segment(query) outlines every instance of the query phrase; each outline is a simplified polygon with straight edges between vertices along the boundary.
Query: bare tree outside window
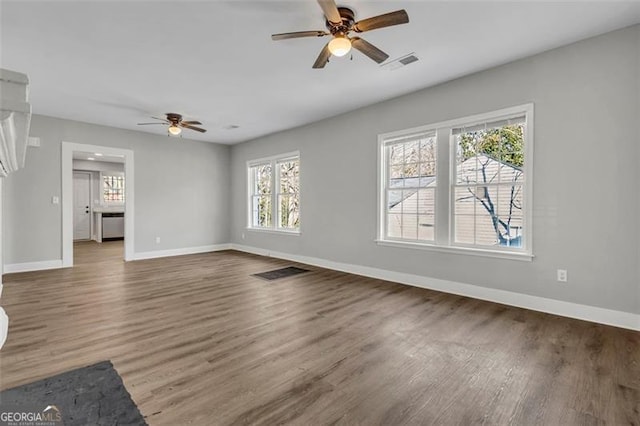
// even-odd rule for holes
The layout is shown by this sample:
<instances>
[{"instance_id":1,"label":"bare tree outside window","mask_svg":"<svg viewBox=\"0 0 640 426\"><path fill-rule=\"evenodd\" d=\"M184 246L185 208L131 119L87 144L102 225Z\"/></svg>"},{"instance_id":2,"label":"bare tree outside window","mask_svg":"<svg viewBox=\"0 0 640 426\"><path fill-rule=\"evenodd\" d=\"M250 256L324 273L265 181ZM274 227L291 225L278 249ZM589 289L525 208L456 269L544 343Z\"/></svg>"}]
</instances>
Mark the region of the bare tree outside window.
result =
<instances>
[{"instance_id":1,"label":"bare tree outside window","mask_svg":"<svg viewBox=\"0 0 640 426\"><path fill-rule=\"evenodd\" d=\"M379 203L378 242L407 248L434 249L509 258L524 258L532 256L531 234L532 208L530 185L532 181L533 104L526 104L379 135Z\"/></svg>"},{"instance_id":2,"label":"bare tree outside window","mask_svg":"<svg viewBox=\"0 0 640 426\"><path fill-rule=\"evenodd\" d=\"M124 187L124 176L103 175L103 201L108 202L124 202L125 198Z\"/></svg>"},{"instance_id":3,"label":"bare tree outside window","mask_svg":"<svg viewBox=\"0 0 640 426\"><path fill-rule=\"evenodd\" d=\"M252 169L254 186L252 200L253 200L253 226L262 227L270 227L272 222L271 213L271 189L272 169L271 164L263 164L252 167Z\"/></svg>"},{"instance_id":4,"label":"bare tree outside window","mask_svg":"<svg viewBox=\"0 0 640 426\"><path fill-rule=\"evenodd\" d=\"M279 204L279 227L287 229L298 229L300 224L299 205L299 160L295 159L278 163L279 183L278 206Z\"/></svg>"},{"instance_id":5,"label":"bare tree outside window","mask_svg":"<svg viewBox=\"0 0 640 426\"><path fill-rule=\"evenodd\" d=\"M416 135L404 141L391 144L387 147L388 162L387 181L387 211L386 236L390 238L414 241L433 241L435 237L434 231L435 223L436 158L436 140L434 133Z\"/></svg>"},{"instance_id":6,"label":"bare tree outside window","mask_svg":"<svg viewBox=\"0 0 640 426\"><path fill-rule=\"evenodd\" d=\"M456 242L480 245L497 245L515 247L522 247L523 206L524 124L518 124L460 133L456 137L457 149L455 203Z\"/></svg>"},{"instance_id":7,"label":"bare tree outside window","mask_svg":"<svg viewBox=\"0 0 640 426\"><path fill-rule=\"evenodd\" d=\"M250 216L249 227L295 232L300 229L300 163L299 156L286 155L263 160L257 160L255 164L249 164L250 194Z\"/></svg>"}]
</instances>

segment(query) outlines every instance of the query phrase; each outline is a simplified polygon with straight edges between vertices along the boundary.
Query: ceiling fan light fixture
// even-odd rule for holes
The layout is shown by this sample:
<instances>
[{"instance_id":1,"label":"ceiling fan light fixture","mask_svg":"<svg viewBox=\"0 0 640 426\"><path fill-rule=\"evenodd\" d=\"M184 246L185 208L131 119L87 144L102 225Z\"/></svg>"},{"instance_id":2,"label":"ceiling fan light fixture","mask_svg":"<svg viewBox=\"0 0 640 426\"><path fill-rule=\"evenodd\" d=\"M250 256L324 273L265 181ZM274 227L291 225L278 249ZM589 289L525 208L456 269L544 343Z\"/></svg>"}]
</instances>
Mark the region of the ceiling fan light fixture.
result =
<instances>
[{"instance_id":1,"label":"ceiling fan light fixture","mask_svg":"<svg viewBox=\"0 0 640 426\"><path fill-rule=\"evenodd\" d=\"M143 123L138 123L138 125L169 125L168 129L168 135L177 136L181 134L183 128L196 131L204 134L207 130L198 126L203 124L199 121L195 120L184 121L181 114L173 113L166 113L166 118L150 117L158 121L157 122Z\"/></svg>"},{"instance_id":2,"label":"ceiling fan light fixture","mask_svg":"<svg viewBox=\"0 0 640 426\"><path fill-rule=\"evenodd\" d=\"M174 124L173 124L168 127L168 132L172 135L176 136L180 134L182 130L177 126Z\"/></svg>"},{"instance_id":3,"label":"ceiling fan light fixture","mask_svg":"<svg viewBox=\"0 0 640 426\"><path fill-rule=\"evenodd\" d=\"M351 42L345 35L341 34L337 34L328 44L328 48L332 55L339 57L345 56L350 51L352 46Z\"/></svg>"}]
</instances>

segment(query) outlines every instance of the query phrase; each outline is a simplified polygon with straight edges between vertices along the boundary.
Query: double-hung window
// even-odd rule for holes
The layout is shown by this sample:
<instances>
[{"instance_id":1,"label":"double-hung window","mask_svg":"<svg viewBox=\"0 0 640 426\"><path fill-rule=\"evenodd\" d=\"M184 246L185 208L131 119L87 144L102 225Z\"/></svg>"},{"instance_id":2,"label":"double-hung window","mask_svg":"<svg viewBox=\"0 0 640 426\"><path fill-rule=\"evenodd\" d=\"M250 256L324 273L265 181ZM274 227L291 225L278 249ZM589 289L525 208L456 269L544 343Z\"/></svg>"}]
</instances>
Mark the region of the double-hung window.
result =
<instances>
[{"instance_id":1,"label":"double-hung window","mask_svg":"<svg viewBox=\"0 0 640 426\"><path fill-rule=\"evenodd\" d=\"M280 231L297 233L300 228L300 160L298 152L249 162L248 163L249 201L248 228L252 229Z\"/></svg>"},{"instance_id":2,"label":"double-hung window","mask_svg":"<svg viewBox=\"0 0 640 426\"><path fill-rule=\"evenodd\" d=\"M436 134L432 131L406 135L396 138L391 138L386 141L385 158L386 185L385 192L386 199L384 207L385 213L386 237L393 240L434 242L436 171Z\"/></svg>"},{"instance_id":3,"label":"double-hung window","mask_svg":"<svg viewBox=\"0 0 640 426\"><path fill-rule=\"evenodd\" d=\"M533 106L530 104L380 136L379 243L392 244L516 258L531 258L531 184L533 129Z\"/></svg>"}]
</instances>

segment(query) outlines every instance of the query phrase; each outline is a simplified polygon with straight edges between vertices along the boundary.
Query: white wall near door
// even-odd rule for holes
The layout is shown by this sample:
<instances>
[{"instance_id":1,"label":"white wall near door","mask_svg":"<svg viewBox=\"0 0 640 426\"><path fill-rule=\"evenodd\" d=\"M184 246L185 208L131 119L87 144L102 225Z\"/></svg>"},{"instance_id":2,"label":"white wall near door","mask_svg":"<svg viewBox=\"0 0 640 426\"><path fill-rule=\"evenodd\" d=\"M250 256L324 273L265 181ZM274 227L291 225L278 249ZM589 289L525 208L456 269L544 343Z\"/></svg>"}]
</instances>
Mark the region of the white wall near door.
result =
<instances>
[{"instance_id":1,"label":"white wall near door","mask_svg":"<svg viewBox=\"0 0 640 426\"><path fill-rule=\"evenodd\" d=\"M89 240L91 236L91 173L83 172L73 171L73 240Z\"/></svg>"}]
</instances>

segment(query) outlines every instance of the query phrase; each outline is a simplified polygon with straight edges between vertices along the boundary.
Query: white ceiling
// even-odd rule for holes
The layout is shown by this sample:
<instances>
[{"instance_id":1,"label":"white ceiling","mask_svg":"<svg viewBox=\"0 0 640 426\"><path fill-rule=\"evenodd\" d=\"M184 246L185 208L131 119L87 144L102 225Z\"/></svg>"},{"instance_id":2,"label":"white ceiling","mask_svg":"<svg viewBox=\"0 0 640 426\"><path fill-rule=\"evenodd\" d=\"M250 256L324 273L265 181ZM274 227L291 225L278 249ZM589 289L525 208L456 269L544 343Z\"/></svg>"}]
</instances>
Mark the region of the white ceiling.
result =
<instances>
[{"instance_id":1,"label":"white ceiling","mask_svg":"<svg viewBox=\"0 0 640 426\"><path fill-rule=\"evenodd\" d=\"M213 142L234 143L318 120L598 34L640 22L640 2L573 2L473 1L469 2L385 1L345 0L337 4L354 8L357 20L405 7L410 17L410 24L371 31L361 36L396 58L414 51L421 61L391 72L355 51L352 62L346 58L332 60L323 71L310 68L327 38L309 38L273 42L269 36L274 33L324 28L322 12L314 0L279 1L45 1L1 1L0 67L27 73L31 79L30 98L34 113L166 135L164 126L136 126L151 116L173 111L203 122L208 133L184 132L185 137ZM231 125L241 126L233 131L226 128Z\"/></svg>"}]
</instances>

